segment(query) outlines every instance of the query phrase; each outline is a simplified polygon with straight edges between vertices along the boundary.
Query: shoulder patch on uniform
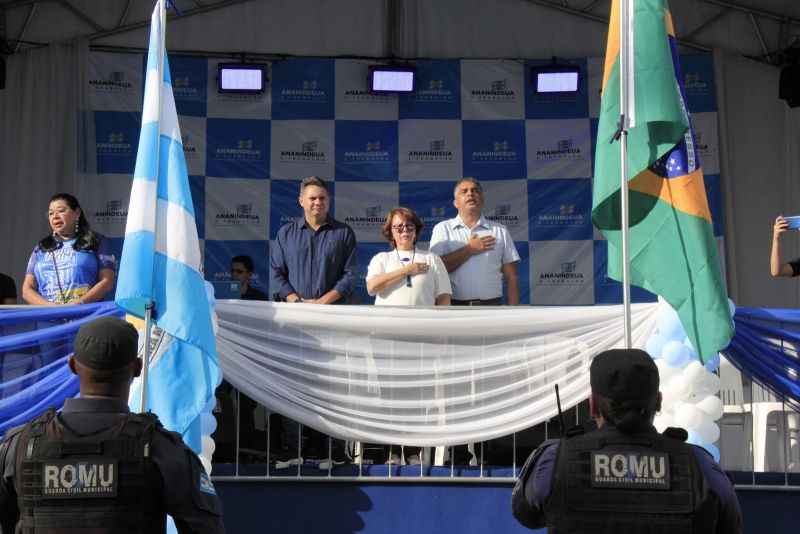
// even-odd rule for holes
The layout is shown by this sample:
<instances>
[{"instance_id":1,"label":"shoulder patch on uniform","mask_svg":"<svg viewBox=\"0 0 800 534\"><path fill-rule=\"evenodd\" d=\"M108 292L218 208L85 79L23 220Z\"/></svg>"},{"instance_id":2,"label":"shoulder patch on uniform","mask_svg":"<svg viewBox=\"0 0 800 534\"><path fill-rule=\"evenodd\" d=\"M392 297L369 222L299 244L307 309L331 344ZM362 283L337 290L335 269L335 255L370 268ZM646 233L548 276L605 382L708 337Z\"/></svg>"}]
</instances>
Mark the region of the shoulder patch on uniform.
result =
<instances>
[{"instance_id":1,"label":"shoulder patch on uniform","mask_svg":"<svg viewBox=\"0 0 800 534\"><path fill-rule=\"evenodd\" d=\"M669 453L649 451L648 452L603 450L591 452L591 487L600 488L670 490L670 460Z\"/></svg>"},{"instance_id":2,"label":"shoulder patch on uniform","mask_svg":"<svg viewBox=\"0 0 800 534\"><path fill-rule=\"evenodd\" d=\"M202 471L199 475L199 488L201 492L207 493L212 495L216 495L216 491L210 478L208 474Z\"/></svg>"}]
</instances>

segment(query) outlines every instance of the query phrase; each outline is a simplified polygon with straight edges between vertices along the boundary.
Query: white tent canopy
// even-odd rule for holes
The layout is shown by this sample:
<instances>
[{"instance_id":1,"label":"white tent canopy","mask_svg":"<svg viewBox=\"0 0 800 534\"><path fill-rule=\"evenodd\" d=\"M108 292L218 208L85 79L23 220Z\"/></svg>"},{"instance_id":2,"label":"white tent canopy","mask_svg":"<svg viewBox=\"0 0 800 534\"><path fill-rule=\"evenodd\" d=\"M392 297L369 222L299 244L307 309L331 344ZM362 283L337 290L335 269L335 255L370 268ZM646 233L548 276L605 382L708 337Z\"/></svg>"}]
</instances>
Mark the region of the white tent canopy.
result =
<instances>
[{"instance_id":1,"label":"white tent canopy","mask_svg":"<svg viewBox=\"0 0 800 534\"><path fill-rule=\"evenodd\" d=\"M602 56L605 50L609 0L497 0L489 3L475 0L352 0L332 2L321 0L220 1L175 0L184 16L171 15L167 43L170 53L186 53L259 56L281 55L318 56L501 58ZM800 4L792 0L671 0L671 7L678 38L687 50L714 50L720 129L720 157L726 225L725 258L730 294L737 304L762 307L795 307L800 305L800 286L791 280L770 280L768 270L772 223L776 214L800 214L800 139L798 114L777 97L779 53L795 43L800 27ZM0 5L0 52L7 55L6 89L0 92L0 206L1 272L11 273L20 284L20 266L41 234L43 203L55 190L75 190L76 135L81 105L80 82L89 46L116 49L143 49L147 40L147 23L153 2L117 0L98 2L87 0L1 0ZM785 238L784 255L788 259L799 251L795 237Z\"/></svg>"},{"instance_id":2,"label":"white tent canopy","mask_svg":"<svg viewBox=\"0 0 800 534\"><path fill-rule=\"evenodd\" d=\"M604 47L610 0L497 0L490 2L471 0L345 0L330 2L321 0L173 0L183 15L171 14L167 46L172 53L200 51L207 52L311 56L422 57L480 58L564 56L571 57L599 55ZM125 0L3 0L0 9L0 33L17 52L43 44L61 43L84 38L93 46L142 49L146 41L152 2ZM672 0L670 4L679 41L686 46L700 50L723 49L728 53L774 61L780 51L794 43L800 30L800 5L792 0Z\"/></svg>"}]
</instances>

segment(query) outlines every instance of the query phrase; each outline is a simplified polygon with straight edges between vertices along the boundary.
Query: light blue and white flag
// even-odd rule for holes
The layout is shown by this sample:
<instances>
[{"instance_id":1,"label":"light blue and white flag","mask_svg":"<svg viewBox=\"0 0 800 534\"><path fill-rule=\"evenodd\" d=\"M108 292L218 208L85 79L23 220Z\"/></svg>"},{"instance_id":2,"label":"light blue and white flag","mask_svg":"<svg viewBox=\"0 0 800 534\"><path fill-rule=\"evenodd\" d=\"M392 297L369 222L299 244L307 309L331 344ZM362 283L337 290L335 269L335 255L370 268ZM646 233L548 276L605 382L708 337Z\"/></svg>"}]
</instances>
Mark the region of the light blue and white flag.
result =
<instances>
[{"instance_id":1,"label":"light blue and white flag","mask_svg":"<svg viewBox=\"0 0 800 534\"><path fill-rule=\"evenodd\" d=\"M214 392L219 374L211 315L203 278L200 271L201 259L193 206L164 42L164 25L166 18L159 3L152 15L141 131L116 294L116 304L128 313L143 319L146 303L154 303L153 319L160 332L154 337L159 343L151 358L147 387L147 409L158 415L165 427L182 434L187 444L196 452L200 451L199 415ZM131 392L131 408L139 411L140 385Z\"/></svg>"}]
</instances>

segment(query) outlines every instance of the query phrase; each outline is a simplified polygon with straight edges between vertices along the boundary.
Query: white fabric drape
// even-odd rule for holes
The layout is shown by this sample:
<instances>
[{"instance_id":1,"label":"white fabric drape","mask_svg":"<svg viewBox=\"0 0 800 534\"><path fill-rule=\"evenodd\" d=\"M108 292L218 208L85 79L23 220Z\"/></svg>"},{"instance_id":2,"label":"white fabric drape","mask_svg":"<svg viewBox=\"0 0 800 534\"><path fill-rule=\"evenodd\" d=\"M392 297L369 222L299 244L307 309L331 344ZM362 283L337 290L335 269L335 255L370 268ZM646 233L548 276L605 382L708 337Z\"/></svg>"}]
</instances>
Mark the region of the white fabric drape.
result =
<instances>
[{"instance_id":1,"label":"white fabric drape","mask_svg":"<svg viewBox=\"0 0 800 534\"><path fill-rule=\"evenodd\" d=\"M589 396L588 366L593 356L606 349L623 346L622 306L527 308L431 308L343 306L236 301L217 302L218 327L217 346L222 373L236 388L271 409L333 436L360 441L428 446L480 441L512 433L548 419L557 414L553 386L558 383L564 408L573 406ZM633 305L632 320L633 346L642 348L655 327L655 314L660 304Z\"/></svg>"},{"instance_id":2,"label":"white fabric drape","mask_svg":"<svg viewBox=\"0 0 800 534\"><path fill-rule=\"evenodd\" d=\"M6 88L0 92L0 206L0 241L3 245L0 255L0 271L16 279L19 295L27 260L36 243L50 231L45 215L50 197L57 192L76 192L82 180L78 172L79 165L86 165L77 154L87 152L81 138L87 121L81 121L81 110L86 109L86 66L88 62L88 44L84 42L65 45L55 45L9 56L7 60Z\"/></svg>"}]
</instances>

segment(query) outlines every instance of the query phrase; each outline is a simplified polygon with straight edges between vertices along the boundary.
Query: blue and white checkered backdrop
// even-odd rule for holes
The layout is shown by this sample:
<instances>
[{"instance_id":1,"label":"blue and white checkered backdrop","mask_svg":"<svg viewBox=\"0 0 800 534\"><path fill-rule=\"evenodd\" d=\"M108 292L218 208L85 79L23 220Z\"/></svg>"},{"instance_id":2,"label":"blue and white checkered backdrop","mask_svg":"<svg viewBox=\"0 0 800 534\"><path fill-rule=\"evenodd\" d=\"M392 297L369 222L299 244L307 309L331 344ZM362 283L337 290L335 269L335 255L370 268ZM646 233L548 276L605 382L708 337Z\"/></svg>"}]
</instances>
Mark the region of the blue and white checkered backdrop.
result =
<instances>
[{"instance_id":1,"label":"blue and white checkered backdrop","mask_svg":"<svg viewBox=\"0 0 800 534\"><path fill-rule=\"evenodd\" d=\"M535 305L586 305L621 302L621 284L606 278L606 245L591 224L592 173L603 65L600 58L564 61L581 67L581 90L575 95L542 96L532 93L531 68L551 60L419 60L417 91L403 96L375 94L367 90L368 61L344 59L292 59L271 63L267 93L255 96L217 94L217 59L171 56L172 80L194 200L207 280L227 280L230 257L246 253L255 259L254 286L268 292L268 249L280 226L302 215L297 199L300 179L315 174L329 181L333 197L330 213L354 227L358 242L361 278L358 289L361 303L371 303L363 281L370 258L387 247L379 232L386 213L397 204L412 207L426 223L420 242L425 247L433 225L456 214L452 201L454 181L472 175L483 182L486 197L485 216L508 225L522 259L519 268L523 303ZM89 92L96 142L96 174L89 174L78 194L93 225L111 239L116 253L120 254L140 128L144 55L93 52L90 59ZM717 115L711 54L693 54L680 57L718 245L721 251L723 222L718 155ZM652 301L655 296L633 287L633 301Z\"/></svg>"}]
</instances>

